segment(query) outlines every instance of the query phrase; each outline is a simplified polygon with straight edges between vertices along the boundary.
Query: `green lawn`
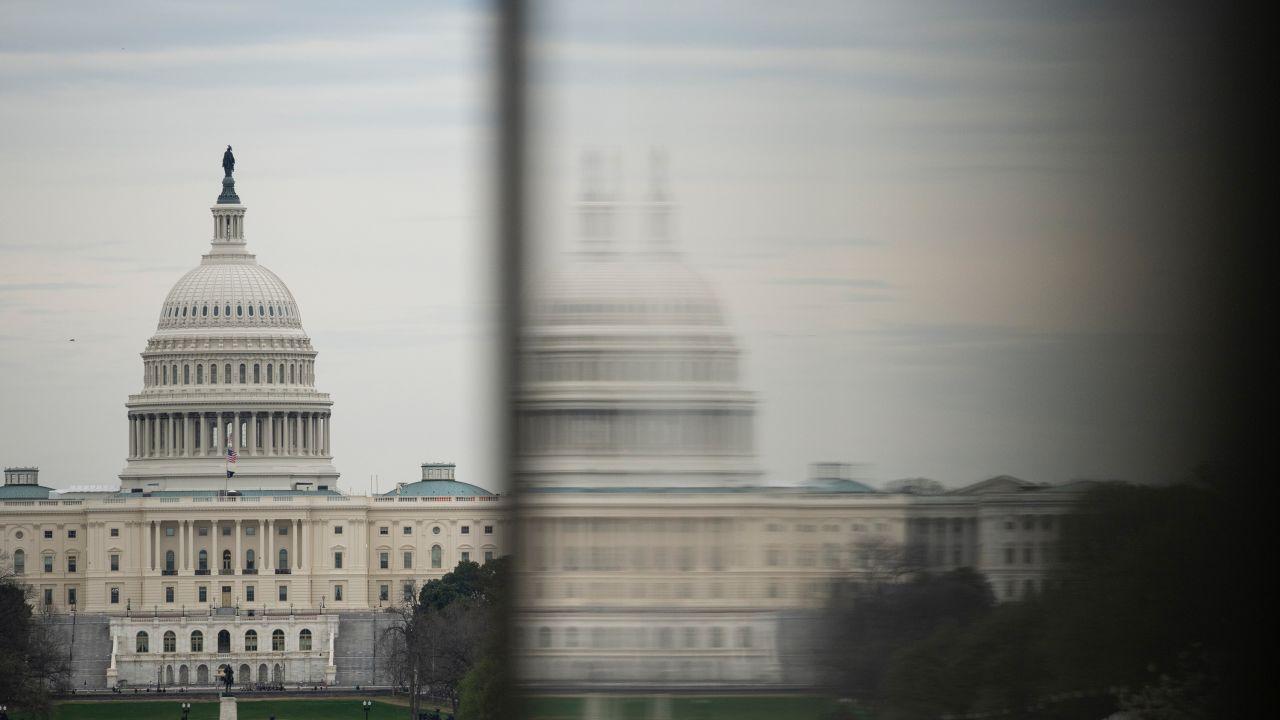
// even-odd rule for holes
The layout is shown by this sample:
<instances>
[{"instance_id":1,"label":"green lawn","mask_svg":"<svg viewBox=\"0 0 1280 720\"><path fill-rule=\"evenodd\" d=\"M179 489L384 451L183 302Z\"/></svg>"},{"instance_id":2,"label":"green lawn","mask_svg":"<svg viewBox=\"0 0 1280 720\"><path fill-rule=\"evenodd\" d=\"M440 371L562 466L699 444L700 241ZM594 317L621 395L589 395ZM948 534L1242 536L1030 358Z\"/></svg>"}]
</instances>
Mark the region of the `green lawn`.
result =
<instances>
[{"instance_id":1,"label":"green lawn","mask_svg":"<svg viewBox=\"0 0 1280 720\"><path fill-rule=\"evenodd\" d=\"M238 715L241 720L266 720L273 715L279 720L364 720L360 699L304 700L267 699L263 700L239 700ZM181 720L180 701L164 700L147 701L75 702L64 702L57 705L53 716L54 720ZM407 708L375 700L368 717L372 720L406 720L408 713ZM218 706L216 701L193 702L189 720L218 720ZM22 720L22 716L16 715L14 720Z\"/></svg>"},{"instance_id":2,"label":"green lawn","mask_svg":"<svg viewBox=\"0 0 1280 720\"><path fill-rule=\"evenodd\" d=\"M825 720L838 706L829 698L813 696L725 696L721 697L671 697L670 702L670 720ZM581 697L548 697L534 697L529 703L529 720L592 720L583 715L589 701ZM602 714L611 720L651 720L657 715L653 699L639 697L606 698L598 707Z\"/></svg>"}]
</instances>

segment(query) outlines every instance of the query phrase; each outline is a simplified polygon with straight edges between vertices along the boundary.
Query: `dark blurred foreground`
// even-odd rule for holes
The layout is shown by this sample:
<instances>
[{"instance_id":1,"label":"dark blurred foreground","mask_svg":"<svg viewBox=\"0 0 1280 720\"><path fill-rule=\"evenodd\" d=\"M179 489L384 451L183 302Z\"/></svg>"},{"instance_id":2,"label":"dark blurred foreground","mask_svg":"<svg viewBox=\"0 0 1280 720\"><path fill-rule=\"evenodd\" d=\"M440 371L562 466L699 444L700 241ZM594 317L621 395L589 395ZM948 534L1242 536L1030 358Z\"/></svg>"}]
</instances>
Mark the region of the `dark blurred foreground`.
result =
<instances>
[{"instance_id":1,"label":"dark blurred foreground","mask_svg":"<svg viewBox=\"0 0 1280 720\"><path fill-rule=\"evenodd\" d=\"M1028 600L996 604L985 578L967 568L936 576L922 575L904 583L844 588L829 605L824 663L830 688L879 720L906 718L1104 718L1120 712L1123 718L1232 718L1248 691L1235 648L1249 631L1238 561L1254 552L1236 526L1248 496L1239 475L1206 471L1188 481L1161 488L1107 483L1088 492L1065 527L1058 567L1042 593Z\"/></svg>"}]
</instances>

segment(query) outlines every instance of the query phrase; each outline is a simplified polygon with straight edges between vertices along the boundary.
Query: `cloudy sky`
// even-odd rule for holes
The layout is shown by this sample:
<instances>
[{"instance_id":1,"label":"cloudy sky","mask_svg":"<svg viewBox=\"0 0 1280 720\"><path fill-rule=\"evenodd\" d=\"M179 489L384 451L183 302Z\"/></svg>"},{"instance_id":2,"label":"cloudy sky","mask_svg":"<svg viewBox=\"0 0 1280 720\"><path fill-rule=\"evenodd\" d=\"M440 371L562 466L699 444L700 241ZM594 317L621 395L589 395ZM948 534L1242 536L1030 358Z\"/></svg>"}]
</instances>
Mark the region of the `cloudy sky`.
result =
<instances>
[{"instance_id":1,"label":"cloudy sky","mask_svg":"<svg viewBox=\"0 0 1280 720\"><path fill-rule=\"evenodd\" d=\"M666 149L679 208L679 241L689 260L715 283L746 353L746 381L761 397L758 431L762 464L774 482L796 482L817 459L859 462L874 481L921 475L958 485L1002 472L1047 482L1083 476L1157 480L1181 473L1202 458L1195 439L1199 331L1208 311L1198 271L1209 248L1200 191L1197 112L1205 93L1193 24L1173 11L980 4L674 2L551 2L542 4L533 38L535 235L545 258L572 246L571 207L581 149L606 146L638 161L654 146ZM490 19L483 3L178 3L58 4L9 2L0 11L0 218L0 463L40 465L45 485L113 483L125 459L124 398L142 385L139 357L168 289L208 248L207 209L219 191L221 148L234 144L250 249L289 284L318 351L318 385L335 398L334 455L349 491L413 479L422 460L456 459L463 479L494 488L492 361L495 315L490 238Z\"/></svg>"}]
</instances>

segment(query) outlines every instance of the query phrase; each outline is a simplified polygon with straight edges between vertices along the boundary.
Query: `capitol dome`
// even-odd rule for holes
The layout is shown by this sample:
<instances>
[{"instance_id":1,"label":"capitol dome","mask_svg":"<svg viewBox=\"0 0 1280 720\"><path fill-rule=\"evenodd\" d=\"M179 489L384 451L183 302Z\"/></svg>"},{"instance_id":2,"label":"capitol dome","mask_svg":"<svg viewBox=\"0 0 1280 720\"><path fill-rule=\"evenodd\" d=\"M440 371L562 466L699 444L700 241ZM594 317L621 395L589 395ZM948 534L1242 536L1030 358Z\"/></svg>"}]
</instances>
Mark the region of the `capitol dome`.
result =
<instances>
[{"instance_id":1,"label":"capitol dome","mask_svg":"<svg viewBox=\"0 0 1280 720\"><path fill-rule=\"evenodd\" d=\"M300 315L295 298L280 278L249 256L230 263L226 257L206 257L198 267L185 274L173 287L164 301L157 330L195 328L207 329L222 328L302 328Z\"/></svg>"},{"instance_id":2,"label":"capitol dome","mask_svg":"<svg viewBox=\"0 0 1280 720\"><path fill-rule=\"evenodd\" d=\"M611 255L580 254L562 271L548 278L536 303L538 324L551 326L566 325L642 326L671 328L689 326L711 328L723 326L725 321L720 304L710 284L675 253L646 253L617 258Z\"/></svg>"},{"instance_id":3,"label":"capitol dome","mask_svg":"<svg viewBox=\"0 0 1280 720\"><path fill-rule=\"evenodd\" d=\"M223 192L211 209L213 237L199 264L176 281L162 304L156 331L143 351L143 388L129 397L129 453L121 478L122 489L132 492L163 490L324 490L333 488L339 476L332 462L331 440L332 400L315 385L316 352L303 329L297 301L281 279L265 267L245 247L245 208L235 191L232 162L224 164Z\"/></svg>"}]
</instances>

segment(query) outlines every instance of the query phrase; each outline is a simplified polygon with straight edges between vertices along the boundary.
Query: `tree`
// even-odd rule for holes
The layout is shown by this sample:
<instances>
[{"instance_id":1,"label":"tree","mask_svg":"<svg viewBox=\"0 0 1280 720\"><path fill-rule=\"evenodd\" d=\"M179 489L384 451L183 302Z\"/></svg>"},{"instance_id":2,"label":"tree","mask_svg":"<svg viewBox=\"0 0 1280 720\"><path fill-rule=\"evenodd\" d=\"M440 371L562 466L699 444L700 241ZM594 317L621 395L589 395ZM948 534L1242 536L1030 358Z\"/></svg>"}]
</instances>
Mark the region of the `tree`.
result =
<instances>
[{"instance_id":1,"label":"tree","mask_svg":"<svg viewBox=\"0 0 1280 720\"><path fill-rule=\"evenodd\" d=\"M488 695L505 686L507 674L481 679L474 674L477 667L504 667L506 662L505 643L506 612L510 580L510 559L505 557L480 565L474 562L461 562L442 578L429 580L410 604L391 610L399 615L399 619L383 638L398 682L410 691L410 716L416 719L423 692L449 700L455 712L459 711L461 685L470 672L473 677L468 686L474 702L483 693L485 707L501 707L502 700Z\"/></svg>"},{"instance_id":2,"label":"tree","mask_svg":"<svg viewBox=\"0 0 1280 720\"><path fill-rule=\"evenodd\" d=\"M50 710L49 696L50 690L67 682L69 671L63 647L51 636L46 625L35 616L29 603L30 588L18 582L6 555L0 559L0 601L0 679L0 699L37 717L48 717Z\"/></svg>"}]
</instances>

